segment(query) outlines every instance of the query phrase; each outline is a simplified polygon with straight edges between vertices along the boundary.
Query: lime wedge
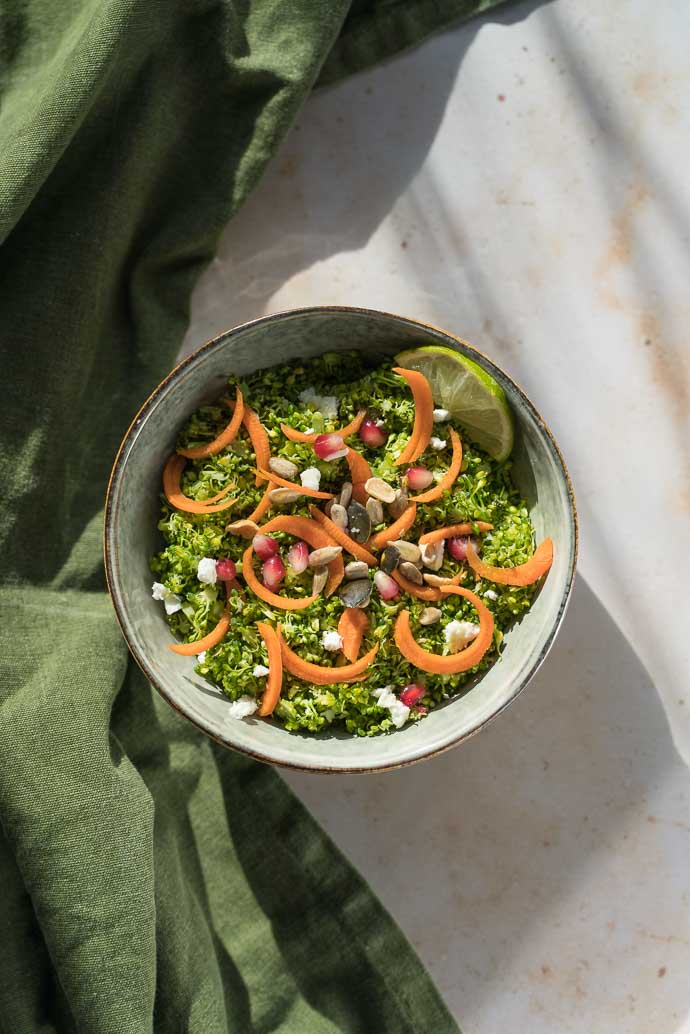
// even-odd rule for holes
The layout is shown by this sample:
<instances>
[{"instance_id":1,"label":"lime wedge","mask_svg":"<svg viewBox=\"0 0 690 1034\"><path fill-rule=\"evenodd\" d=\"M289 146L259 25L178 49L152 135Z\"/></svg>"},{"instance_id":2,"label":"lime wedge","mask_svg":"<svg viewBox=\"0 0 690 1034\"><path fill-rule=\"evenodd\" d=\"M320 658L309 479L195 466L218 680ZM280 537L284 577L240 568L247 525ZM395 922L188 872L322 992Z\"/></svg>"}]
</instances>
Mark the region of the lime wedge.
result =
<instances>
[{"instance_id":1,"label":"lime wedge","mask_svg":"<svg viewBox=\"0 0 690 1034\"><path fill-rule=\"evenodd\" d=\"M436 405L449 411L452 417L463 425L477 445L499 462L509 457L513 444L513 421L506 397L498 383L477 364L451 348L440 346L423 346L399 353L395 358L400 367L419 371L428 379Z\"/></svg>"}]
</instances>

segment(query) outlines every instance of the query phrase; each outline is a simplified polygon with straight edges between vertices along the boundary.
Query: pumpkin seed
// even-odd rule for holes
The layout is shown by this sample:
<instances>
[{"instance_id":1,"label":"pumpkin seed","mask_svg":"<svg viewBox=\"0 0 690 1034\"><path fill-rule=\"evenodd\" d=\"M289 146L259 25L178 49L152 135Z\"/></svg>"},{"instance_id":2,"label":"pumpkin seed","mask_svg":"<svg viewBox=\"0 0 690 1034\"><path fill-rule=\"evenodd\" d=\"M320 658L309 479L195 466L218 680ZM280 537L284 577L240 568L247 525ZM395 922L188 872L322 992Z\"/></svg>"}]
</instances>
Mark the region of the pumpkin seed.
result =
<instances>
[{"instance_id":1,"label":"pumpkin seed","mask_svg":"<svg viewBox=\"0 0 690 1034\"><path fill-rule=\"evenodd\" d=\"M397 490L394 500L389 505L389 512L392 517L397 520L407 508L409 504L409 498L406 490L404 488Z\"/></svg>"},{"instance_id":2,"label":"pumpkin seed","mask_svg":"<svg viewBox=\"0 0 690 1034\"><path fill-rule=\"evenodd\" d=\"M269 498L272 503L279 506L286 506L297 501L302 497L300 493L288 488L280 487L272 490L269 494Z\"/></svg>"},{"instance_id":3,"label":"pumpkin seed","mask_svg":"<svg viewBox=\"0 0 690 1034\"><path fill-rule=\"evenodd\" d=\"M315 595L319 594L324 588L328 580L329 573L327 567L321 567L314 570L312 584L312 594Z\"/></svg>"},{"instance_id":4,"label":"pumpkin seed","mask_svg":"<svg viewBox=\"0 0 690 1034\"><path fill-rule=\"evenodd\" d=\"M339 590L338 595L342 602L348 607L365 608L369 603L372 591L372 584L369 578L349 581L343 584Z\"/></svg>"},{"instance_id":5,"label":"pumpkin seed","mask_svg":"<svg viewBox=\"0 0 690 1034\"><path fill-rule=\"evenodd\" d=\"M372 525L377 525L383 523L384 518L383 507L380 501L376 498L370 497L366 504L366 509L371 519Z\"/></svg>"},{"instance_id":6,"label":"pumpkin seed","mask_svg":"<svg viewBox=\"0 0 690 1034\"><path fill-rule=\"evenodd\" d=\"M362 561L352 561L345 566L344 571L345 580L355 580L368 577L368 566L366 562Z\"/></svg>"},{"instance_id":7,"label":"pumpkin seed","mask_svg":"<svg viewBox=\"0 0 690 1034\"><path fill-rule=\"evenodd\" d=\"M399 566L400 574L415 584L419 585L423 585L423 578L419 569L412 563L408 561L403 561Z\"/></svg>"},{"instance_id":8,"label":"pumpkin seed","mask_svg":"<svg viewBox=\"0 0 690 1034\"><path fill-rule=\"evenodd\" d=\"M372 523L369 515L364 506L357 502L352 500L347 508L348 524L349 534L352 539L360 544L366 542L371 535Z\"/></svg>"},{"instance_id":9,"label":"pumpkin seed","mask_svg":"<svg viewBox=\"0 0 690 1034\"><path fill-rule=\"evenodd\" d=\"M348 481L345 481L342 486L339 499L339 504L347 509L352 497L352 483Z\"/></svg>"},{"instance_id":10,"label":"pumpkin seed","mask_svg":"<svg viewBox=\"0 0 690 1034\"><path fill-rule=\"evenodd\" d=\"M269 469L280 476L294 482L299 474L299 469L297 465L288 459L272 456L269 460Z\"/></svg>"},{"instance_id":11,"label":"pumpkin seed","mask_svg":"<svg viewBox=\"0 0 690 1034\"><path fill-rule=\"evenodd\" d=\"M392 503L396 497L396 490L389 484L382 479L377 477L373 477L366 480L364 487L368 495L385 503Z\"/></svg>"},{"instance_id":12,"label":"pumpkin seed","mask_svg":"<svg viewBox=\"0 0 690 1034\"><path fill-rule=\"evenodd\" d=\"M420 561L421 557L421 552L419 547L414 543L409 542L405 540L395 540L389 543L389 544L395 547L400 554L402 560L416 563Z\"/></svg>"},{"instance_id":13,"label":"pumpkin seed","mask_svg":"<svg viewBox=\"0 0 690 1034\"><path fill-rule=\"evenodd\" d=\"M380 565L384 572L390 574L398 567L401 558L400 554L396 548L389 544L384 550L382 554Z\"/></svg>"},{"instance_id":14,"label":"pumpkin seed","mask_svg":"<svg viewBox=\"0 0 690 1034\"><path fill-rule=\"evenodd\" d=\"M226 526L226 531L231 534L240 536L249 539L253 538L258 530L258 526L254 521L247 519L240 519Z\"/></svg>"},{"instance_id":15,"label":"pumpkin seed","mask_svg":"<svg viewBox=\"0 0 690 1034\"><path fill-rule=\"evenodd\" d=\"M348 523L348 517L346 508L341 504L334 502L333 501L330 512L330 519L339 527L346 530Z\"/></svg>"},{"instance_id":16,"label":"pumpkin seed","mask_svg":"<svg viewBox=\"0 0 690 1034\"><path fill-rule=\"evenodd\" d=\"M342 547L329 545L315 550L310 553L308 559L309 566L313 568L318 568L327 565L339 556L342 552Z\"/></svg>"}]
</instances>

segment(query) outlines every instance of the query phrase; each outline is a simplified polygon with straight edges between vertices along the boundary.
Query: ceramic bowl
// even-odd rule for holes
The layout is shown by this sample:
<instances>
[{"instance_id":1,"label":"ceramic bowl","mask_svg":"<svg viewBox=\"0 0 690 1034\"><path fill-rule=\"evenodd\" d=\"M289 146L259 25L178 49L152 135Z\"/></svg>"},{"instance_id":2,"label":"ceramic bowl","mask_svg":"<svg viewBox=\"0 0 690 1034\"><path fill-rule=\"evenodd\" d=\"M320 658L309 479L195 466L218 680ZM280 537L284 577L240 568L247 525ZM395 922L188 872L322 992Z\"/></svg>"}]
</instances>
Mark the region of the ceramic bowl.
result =
<instances>
[{"instance_id":1,"label":"ceramic bowl","mask_svg":"<svg viewBox=\"0 0 690 1034\"><path fill-rule=\"evenodd\" d=\"M131 652L149 681L176 710L217 742L263 761L316 772L365 772L395 768L433 756L464 741L502 711L525 686L545 658L563 617L574 577L577 546L577 524L572 488L560 451L540 415L521 389L494 363L465 342L445 332L404 317L354 308L325 307L289 311L265 317L222 333L179 364L144 403L126 435L115 462L108 491L105 524L106 571L116 613ZM168 648L171 636L160 605L152 602L149 559L161 546L157 524L162 465L173 450L180 424L198 407L218 398L230 373L241 375L299 357L317 356L325 350L363 349L393 354L414 345L436 343L456 349L484 367L503 387L514 415L516 430L513 477L529 506L538 541L548 535L554 541L555 561L529 613L507 634L501 659L458 697L443 704L418 723L377 737L359 738L342 733L304 734L289 732L272 720L227 718L228 699L194 672L195 659L174 655Z\"/></svg>"}]
</instances>

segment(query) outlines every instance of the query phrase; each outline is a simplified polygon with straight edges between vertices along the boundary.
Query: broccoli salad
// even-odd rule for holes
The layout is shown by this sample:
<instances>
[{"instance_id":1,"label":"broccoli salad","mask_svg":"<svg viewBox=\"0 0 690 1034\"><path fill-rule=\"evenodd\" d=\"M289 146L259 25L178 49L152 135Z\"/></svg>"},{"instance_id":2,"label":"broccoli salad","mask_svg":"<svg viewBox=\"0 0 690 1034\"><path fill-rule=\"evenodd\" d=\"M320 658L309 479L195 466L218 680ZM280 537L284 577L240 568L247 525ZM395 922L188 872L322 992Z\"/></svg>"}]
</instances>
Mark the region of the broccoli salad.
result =
<instances>
[{"instance_id":1,"label":"broccoli salad","mask_svg":"<svg viewBox=\"0 0 690 1034\"><path fill-rule=\"evenodd\" d=\"M291 731L318 732L334 726L360 737L386 733L418 721L499 659L504 634L529 608L553 555L550 539L536 547L528 509L510 479L510 459L499 463L472 442L460 419L441 405L423 374L397 367L391 357L353 351L297 361L229 380L226 395L188 417L164 471L160 521L163 548L150 562L155 581L151 592L173 633L172 651L196 657L196 671L228 696L228 718L257 720L270 717Z\"/></svg>"}]
</instances>

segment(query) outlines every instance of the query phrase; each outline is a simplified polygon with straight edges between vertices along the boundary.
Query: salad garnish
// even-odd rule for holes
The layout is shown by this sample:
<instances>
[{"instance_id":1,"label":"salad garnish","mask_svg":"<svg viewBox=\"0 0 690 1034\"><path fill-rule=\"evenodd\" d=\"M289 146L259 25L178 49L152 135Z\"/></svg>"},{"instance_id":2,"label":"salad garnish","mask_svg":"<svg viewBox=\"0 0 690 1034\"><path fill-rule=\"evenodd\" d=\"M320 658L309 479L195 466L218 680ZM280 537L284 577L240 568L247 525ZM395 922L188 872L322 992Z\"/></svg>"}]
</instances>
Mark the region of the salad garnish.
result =
<instances>
[{"instance_id":1,"label":"salad garnish","mask_svg":"<svg viewBox=\"0 0 690 1034\"><path fill-rule=\"evenodd\" d=\"M332 360L328 353L319 359L259 372L235 386L235 398L220 399L233 415L226 423L219 408L205 407L194 416L163 471L164 514L160 526L169 545L153 562L155 599L164 601L168 623L185 641L168 644L176 654L198 657L197 670L221 685L236 704L230 712L234 717L274 716L290 729L319 730L341 719L350 732L366 736L419 720L468 677L498 660L504 633L529 606L537 583L550 571L554 546L548 537L535 548L528 512L509 481L509 460L491 458L460 436L462 413L455 402L435 398L425 373L352 354ZM341 384L333 380L343 361L349 375ZM461 584L474 576L475 592ZM217 516L234 507L235 519Z\"/></svg>"}]
</instances>

